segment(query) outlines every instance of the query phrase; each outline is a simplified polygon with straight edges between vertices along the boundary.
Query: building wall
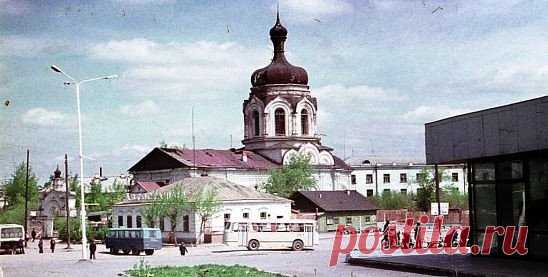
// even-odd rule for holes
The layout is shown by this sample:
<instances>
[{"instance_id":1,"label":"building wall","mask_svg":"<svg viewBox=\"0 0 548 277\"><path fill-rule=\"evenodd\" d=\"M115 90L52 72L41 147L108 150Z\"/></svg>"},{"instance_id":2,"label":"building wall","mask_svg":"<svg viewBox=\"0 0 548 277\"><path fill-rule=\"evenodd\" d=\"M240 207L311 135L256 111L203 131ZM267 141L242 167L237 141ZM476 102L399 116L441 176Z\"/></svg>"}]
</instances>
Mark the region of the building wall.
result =
<instances>
[{"instance_id":1,"label":"building wall","mask_svg":"<svg viewBox=\"0 0 548 277\"><path fill-rule=\"evenodd\" d=\"M318 219L318 232L331 232L336 231L338 225L340 224L348 226L351 226L357 230L362 230L367 227L372 226L376 226L376 211L372 211L356 212L328 212L322 215Z\"/></svg>"},{"instance_id":2,"label":"building wall","mask_svg":"<svg viewBox=\"0 0 548 277\"><path fill-rule=\"evenodd\" d=\"M227 169L195 170L179 168L171 170L161 170L141 172L134 172L134 181L159 181L163 182L168 181L172 183L187 177L195 176L199 176L205 173L209 176L227 180L243 186L254 188L259 187L267 181L269 177L269 171L265 170L253 170ZM317 190L336 190L355 189L350 183L350 175L349 171L325 169L316 169L313 173L313 177L317 182Z\"/></svg>"},{"instance_id":3,"label":"building wall","mask_svg":"<svg viewBox=\"0 0 548 277\"><path fill-rule=\"evenodd\" d=\"M377 193L376 188L377 181L379 196L385 190L390 190L394 192L402 192L403 189L408 193L412 192L416 193L419 186L416 177L425 167L430 172L430 176L434 177L434 171L433 166L419 165L396 166L390 165L378 165L375 173L375 169L374 165L366 166L355 166L351 174L355 176L355 189L364 196L368 197L368 191L374 195ZM457 165L455 166L439 166L438 170L443 172L447 179L440 180L440 188L447 186L456 186L461 193L467 192L466 181L466 171L463 165ZM400 178L400 174L406 174L407 182L401 182ZM389 182L385 182L384 177L385 174L390 175ZM458 178L456 182L452 180L452 174L457 174ZM371 175L371 182L367 183L367 175Z\"/></svg>"},{"instance_id":4,"label":"building wall","mask_svg":"<svg viewBox=\"0 0 548 277\"><path fill-rule=\"evenodd\" d=\"M218 212L208 221L208 226L213 237L217 238L222 237L224 230L225 214L230 214L230 221L244 220L243 213L249 213L249 220L259 220L262 211L266 213L268 219L276 220L279 216L284 219L291 219L291 202L253 201L224 201L220 207ZM198 239L200 228L200 216L192 212L180 216L177 222L176 233L177 239L193 243ZM118 216L123 216L123 226L128 226L127 216L131 215L132 226L136 228L137 216L141 216L140 211L145 205L138 205L136 206L117 206L113 207L113 218L112 223L113 227L120 227L118 224ZM163 237L165 241L171 234L172 228L169 219L164 219ZM188 232L184 232L183 219L184 215L189 215L189 228ZM158 220L154 226L158 227L162 226ZM142 226L146 226L143 219Z\"/></svg>"}]
</instances>

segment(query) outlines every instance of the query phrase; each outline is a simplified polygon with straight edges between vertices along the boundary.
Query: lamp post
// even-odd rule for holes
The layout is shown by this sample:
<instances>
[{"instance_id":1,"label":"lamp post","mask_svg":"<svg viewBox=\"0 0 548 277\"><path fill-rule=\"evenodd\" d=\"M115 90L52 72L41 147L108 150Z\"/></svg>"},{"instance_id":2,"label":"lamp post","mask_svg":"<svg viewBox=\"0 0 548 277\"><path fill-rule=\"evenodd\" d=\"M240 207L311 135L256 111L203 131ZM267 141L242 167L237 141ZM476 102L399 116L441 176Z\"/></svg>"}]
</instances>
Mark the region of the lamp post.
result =
<instances>
[{"instance_id":1,"label":"lamp post","mask_svg":"<svg viewBox=\"0 0 548 277\"><path fill-rule=\"evenodd\" d=\"M59 73L71 80L63 83L66 85L76 85L77 114L78 120L79 150L80 174L80 179L81 209L80 214L81 220L82 242L82 258L83 260L87 259L86 249L87 251L86 222L85 199L85 195L83 178L84 174L83 163L82 136L81 118L80 103L80 85L89 82L99 80L103 80L114 79L118 77L117 75L100 76L95 78L87 79L79 81L62 71L59 67L55 65L51 65L51 69L55 72Z\"/></svg>"}]
</instances>

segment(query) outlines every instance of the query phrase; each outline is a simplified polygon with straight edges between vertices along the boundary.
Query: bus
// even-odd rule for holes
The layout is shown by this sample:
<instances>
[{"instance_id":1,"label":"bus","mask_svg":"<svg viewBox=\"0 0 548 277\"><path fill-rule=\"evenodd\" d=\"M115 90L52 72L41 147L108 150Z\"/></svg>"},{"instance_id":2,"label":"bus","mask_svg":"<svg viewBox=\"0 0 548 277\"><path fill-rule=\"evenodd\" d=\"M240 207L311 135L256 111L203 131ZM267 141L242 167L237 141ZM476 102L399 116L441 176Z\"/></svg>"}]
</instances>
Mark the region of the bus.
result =
<instances>
[{"instance_id":1,"label":"bus","mask_svg":"<svg viewBox=\"0 0 548 277\"><path fill-rule=\"evenodd\" d=\"M13 254L19 253L24 254L24 244L25 236L24 227L20 225L16 224L0 224L0 249L9 251Z\"/></svg>"},{"instance_id":2,"label":"bus","mask_svg":"<svg viewBox=\"0 0 548 277\"><path fill-rule=\"evenodd\" d=\"M105 241L105 245L109 250L111 254L117 254L121 250L126 255L130 253L133 255L140 255L140 253L144 251L146 255L153 255L154 250L160 250L162 247L162 237L160 229L156 228L111 228L108 232Z\"/></svg>"},{"instance_id":3,"label":"bus","mask_svg":"<svg viewBox=\"0 0 548 277\"><path fill-rule=\"evenodd\" d=\"M263 220L247 221L225 222L224 239L225 244L232 246L238 246L247 247L248 250L269 249L280 249L289 248L295 251L299 251L305 249L313 249L315 245L319 245L319 237L315 220L297 219L291 219L287 220L279 220L273 221Z\"/></svg>"}]
</instances>

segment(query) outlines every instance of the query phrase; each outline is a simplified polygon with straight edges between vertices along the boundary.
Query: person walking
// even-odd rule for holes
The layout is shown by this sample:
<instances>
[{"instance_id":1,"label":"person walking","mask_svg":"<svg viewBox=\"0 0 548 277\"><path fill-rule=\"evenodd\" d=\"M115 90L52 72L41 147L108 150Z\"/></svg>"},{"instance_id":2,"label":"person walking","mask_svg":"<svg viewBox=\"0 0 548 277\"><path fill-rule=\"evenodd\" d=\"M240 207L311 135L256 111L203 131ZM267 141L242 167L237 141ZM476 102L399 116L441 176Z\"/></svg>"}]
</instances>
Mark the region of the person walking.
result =
<instances>
[{"instance_id":1,"label":"person walking","mask_svg":"<svg viewBox=\"0 0 548 277\"><path fill-rule=\"evenodd\" d=\"M52 253L54 253L55 249L56 242L54 238L50 239L50 248Z\"/></svg>"},{"instance_id":2,"label":"person walking","mask_svg":"<svg viewBox=\"0 0 548 277\"><path fill-rule=\"evenodd\" d=\"M92 239L89 245L90 255L90 260L95 259L96 259L96 255L95 254L97 246L94 239Z\"/></svg>"},{"instance_id":3,"label":"person walking","mask_svg":"<svg viewBox=\"0 0 548 277\"><path fill-rule=\"evenodd\" d=\"M34 242L37 234L34 228L33 228L31 232L32 242Z\"/></svg>"},{"instance_id":4,"label":"person walking","mask_svg":"<svg viewBox=\"0 0 548 277\"><path fill-rule=\"evenodd\" d=\"M181 256L185 256L186 253L188 253L188 251L184 242L182 242L179 244L179 248Z\"/></svg>"},{"instance_id":5,"label":"person walking","mask_svg":"<svg viewBox=\"0 0 548 277\"><path fill-rule=\"evenodd\" d=\"M39 248L39 252L40 254L43 253L43 240L41 236L39 239L38 248Z\"/></svg>"}]
</instances>

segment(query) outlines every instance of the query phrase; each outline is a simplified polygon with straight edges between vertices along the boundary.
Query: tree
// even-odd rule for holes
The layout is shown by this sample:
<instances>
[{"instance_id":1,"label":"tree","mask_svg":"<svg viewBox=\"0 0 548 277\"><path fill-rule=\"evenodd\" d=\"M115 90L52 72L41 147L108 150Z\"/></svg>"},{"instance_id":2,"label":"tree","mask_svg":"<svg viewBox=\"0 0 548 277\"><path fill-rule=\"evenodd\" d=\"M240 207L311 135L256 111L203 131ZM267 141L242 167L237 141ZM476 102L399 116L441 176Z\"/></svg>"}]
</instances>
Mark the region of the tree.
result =
<instances>
[{"instance_id":1,"label":"tree","mask_svg":"<svg viewBox=\"0 0 548 277\"><path fill-rule=\"evenodd\" d=\"M177 186L167 192L157 193L152 193L149 197L149 203L143 208L140 211L147 226L153 226L155 219L158 218L161 220L166 217L169 219L171 227L171 231L175 244L177 244L176 233L176 228L178 224L177 219L181 217L189 208L188 200L181 186Z\"/></svg>"},{"instance_id":2,"label":"tree","mask_svg":"<svg viewBox=\"0 0 548 277\"><path fill-rule=\"evenodd\" d=\"M430 205L432 201L436 201L435 196L435 191L436 187L435 180L433 175L430 171L425 168L424 167L418 175L417 182L419 184L419 188L417 190L417 208L423 211L427 211L430 209ZM438 170L438 179L440 183L444 180L448 180L450 177L442 170Z\"/></svg>"},{"instance_id":3,"label":"tree","mask_svg":"<svg viewBox=\"0 0 548 277\"><path fill-rule=\"evenodd\" d=\"M282 168L275 169L270 172L270 176L266 184L263 185L263 189L267 192L283 197L288 197L293 193L300 190L308 190L316 186L316 182L312 176L312 168L310 164L310 157L305 155L296 155L291 158L288 164L281 167Z\"/></svg>"},{"instance_id":4,"label":"tree","mask_svg":"<svg viewBox=\"0 0 548 277\"><path fill-rule=\"evenodd\" d=\"M383 191L383 193L379 196L374 197L375 204L381 209L407 209L414 210L414 196L412 193L406 194L390 191Z\"/></svg>"},{"instance_id":5,"label":"tree","mask_svg":"<svg viewBox=\"0 0 548 277\"><path fill-rule=\"evenodd\" d=\"M442 202L447 202L449 203L449 207L453 208L468 209L468 194L466 193L460 193L457 187L453 186L446 186L442 189L441 193L440 198Z\"/></svg>"},{"instance_id":6,"label":"tree","mask_svg":"<svg viewBox=\"0 0 548 277\"><path fill-rule=\"evenodd\" d=\"M218 211L220 207L220 203L217 199L217 192L214 190L205 190L205 189L193 194L190 200L190 204L191 210L197 214L200 218L200 231L198 239L198 243L203 243L203 235L205 231L206 224L213 215Z\"/></svg>"},{"instance_id":7,"label":"tree","mask_svg":"<svg viewBox=\"0 0 548 277\"><path fill-rule=\"evenodd\" d=\"M15 171L12 176L11 180L6 184L5 188L5 196L9 207L15 207L19 205L24 205L25 201L26 183L26 163L22 162L16 167ZM29 197L29 207L37 208L38 204L38 192L37 179L35 175L32 171L32 167L29 167L29 177L28 181Z\"/></svg>"}]
</instances>

